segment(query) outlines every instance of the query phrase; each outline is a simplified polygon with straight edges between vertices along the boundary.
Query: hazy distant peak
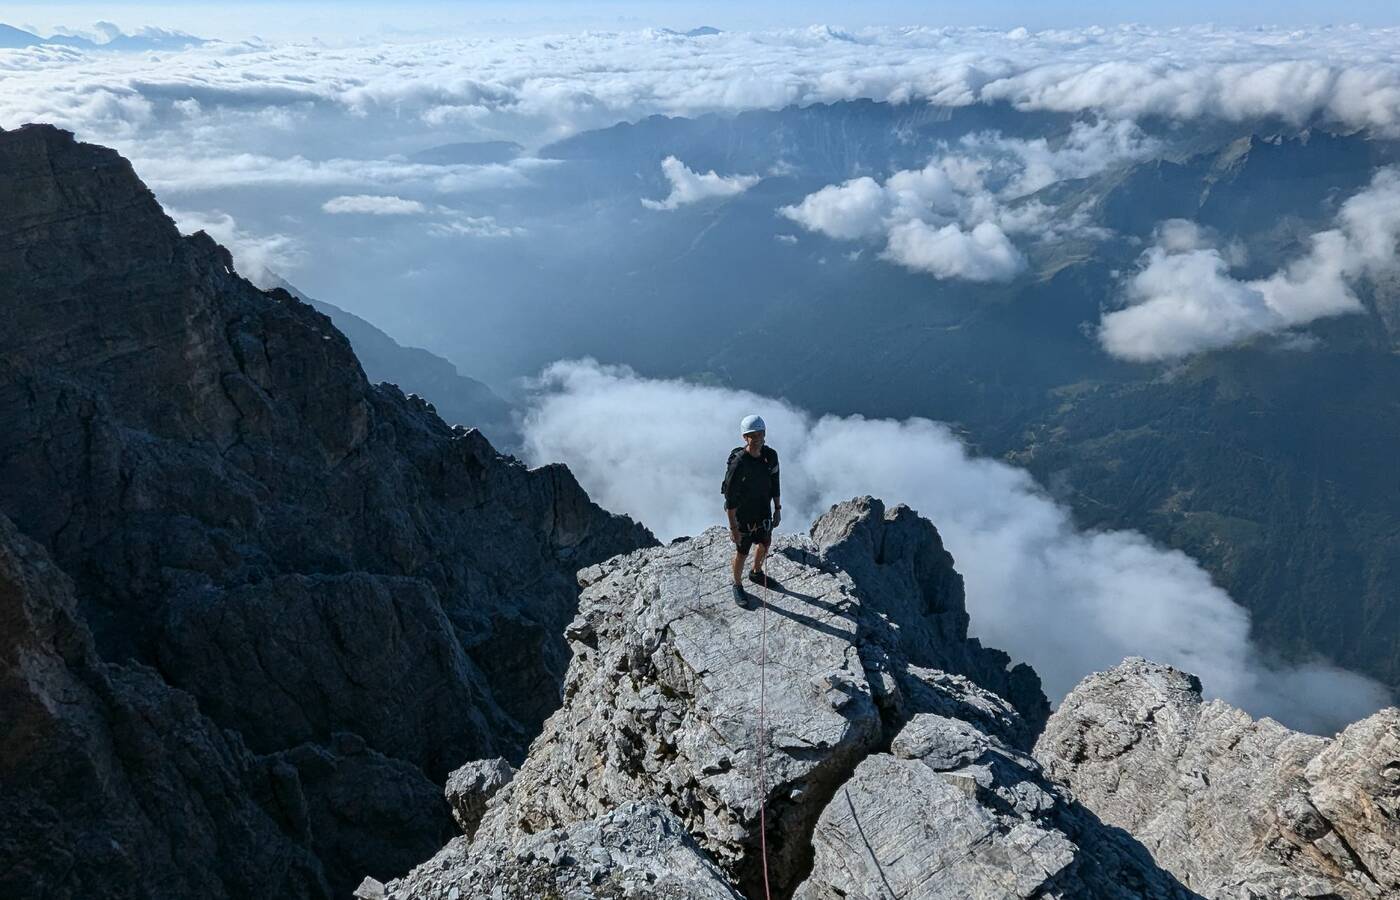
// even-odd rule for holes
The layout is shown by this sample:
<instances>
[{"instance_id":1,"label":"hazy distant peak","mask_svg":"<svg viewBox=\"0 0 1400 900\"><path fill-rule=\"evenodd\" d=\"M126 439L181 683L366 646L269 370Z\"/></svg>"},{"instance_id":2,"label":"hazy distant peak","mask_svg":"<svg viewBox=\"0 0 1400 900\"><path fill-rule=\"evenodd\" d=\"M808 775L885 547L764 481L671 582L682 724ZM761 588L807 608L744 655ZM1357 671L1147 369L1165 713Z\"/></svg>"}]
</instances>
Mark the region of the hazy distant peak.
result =
<instances>
[{"instance_id":1,"label":"hazy distant peak","mask_svg":"<svg viewBox=\"0 0 1400 900\"><path fill-rule=\"evenodd\" d=\"M408 161L433 165L482 165L506 163L520 155L525 148L520 144L512 141L493 140L489 141L448 143L427 148L408 155Z\"/></svg>"},{"instance_id":2,"label":"hazy distant peak","mask_svg":"<svg viewBox=\"0 0 1400 900\"><path fill-rule=\"evenodd\" d=\"M178 49L205 44L208 40L182 32L152 27L144 27L127 34L111 22L97 22L93 27L99 39L95 39L64 29L47 37L0 23L0 49L14 49L46 44L67 46L82 49L132 51Z\"/></svg>"},{"instance_id":3,"label":"hazy distant peak","mask_svg":"<svg viewBox=\"0 0 1400 900\"><path fill-rule=\"evenodd\" d=\"M690 37L696 37L716 35L723 33L720 29L710 26L700 26L683 32L674 29L666 28L658 29L658 33L675 36Z\"/></svg>"}]
</instances>

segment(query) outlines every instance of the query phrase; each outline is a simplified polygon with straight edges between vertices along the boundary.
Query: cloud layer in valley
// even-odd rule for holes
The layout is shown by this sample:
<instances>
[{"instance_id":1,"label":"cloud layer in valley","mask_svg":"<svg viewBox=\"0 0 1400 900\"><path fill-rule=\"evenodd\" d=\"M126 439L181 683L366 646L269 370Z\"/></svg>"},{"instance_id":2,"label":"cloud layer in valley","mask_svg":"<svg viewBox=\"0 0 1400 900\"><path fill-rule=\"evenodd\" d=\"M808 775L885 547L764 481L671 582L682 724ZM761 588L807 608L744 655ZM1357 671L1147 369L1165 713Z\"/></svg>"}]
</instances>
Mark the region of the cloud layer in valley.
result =
<instances>
[{"instance_id":1,"label":"cloud layer in valley","mask_svg":"<svg viewBox=\"0 0 1400 900\"><path fill-rule=\"evenodd\" d=\"M671 186L669 195L660 201L644 198L640 201L646 208L656 210L673 210L681 206L712 198L733 196L747 190L760 180L759 176L747 175L720 176L714 170L701 174L692 170L674 156L667 156L662 163L662 169Z\"/></svg>"},{"instance_id":2,"label":"cloud layer in valley","mask_svg":"<svg viewBox=\"0 0 1400 900\"><path fill-rule=\"evenodd\" d=\"M760 411L784 463L784 529L802 529L832 503L869 493L891 505L904 502L935 523L964 577L974 634L1036 667L1055 703L1082 677L1137 653L1199 674L1208 694L1322 734L1372 712L1390 699L1381 685L1321 661L1301 666L1270 664L1249 641L1249 616L1187 555L1156 546L1136 532L1077 532L1067 512L1047 497L1026 472L994 460L976 458L944 425L924 419L884 420L831 416L817 419L781 400L709 386L639 377L629 369L586 360L557 362L541 374L523 428L530 463L566 462L594 501L637 517L664 539L698 532L723 520L718 483L741 416Z\"/></svg>"},{"instance_id":3,"label":"cloud layer in valley","mask_svg":"<svg viewBox=\"0 0 1400 900\"><path fill-rule=\"evenodd\" d=\"M1325 317L1363 311L1363 306L1351 287L1357 280L1394 267L1400 234L1400 169L1379 169L1368 186L1344 202L1332 228L1310 235L1307 251L1265 278L1246 280L1231 277L1229 251L1211 245L1197 225L1185 220L1170 220L1159 227L1155 244L1143 253L1143 265L1127 283L1127 307L1105 314L1100 325L1099 339L1106 350L1116 356L1135 361L1167 360L1244 341L1258 335L1280 332Z\"/></svg>"},{"instance_id":4,"label":"cloud layer in valley","mask_svg":"<svg viewBox=\"0 0 1400 900\"><path fill-rule=\"evenodd\" d=\"M1150 157L1159 147L1131 121L1102 119L1096 123L1075 122L1066 137L1052 145L1046 138L1017 139L984 132L965 135L954 148L946 148L921 169L895 172L882 183L866 175L820 189L778 212L805 228L840 240L883 239L885 245L880 258L938 278L958 278L971 281L1007 281L1026 268L1026 259L1009 235L1034 235L1042 241L1073 233L1098 234L1099 230L1074 216L1059 216L1053 208L1027 196L1064 179L1086 177L1114 166Z\"/></svg>"}]
</instances>

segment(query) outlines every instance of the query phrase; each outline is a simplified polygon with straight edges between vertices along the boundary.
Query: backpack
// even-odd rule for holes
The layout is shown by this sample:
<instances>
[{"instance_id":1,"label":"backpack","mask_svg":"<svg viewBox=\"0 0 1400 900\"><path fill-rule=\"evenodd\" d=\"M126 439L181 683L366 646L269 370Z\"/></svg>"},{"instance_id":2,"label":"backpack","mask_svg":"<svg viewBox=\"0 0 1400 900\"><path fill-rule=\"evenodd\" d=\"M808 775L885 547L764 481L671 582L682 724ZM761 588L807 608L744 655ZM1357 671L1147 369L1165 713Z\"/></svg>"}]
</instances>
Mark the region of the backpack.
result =
<instances>
[{"instance_id":1,"label":"backpack","mask_svg":"<svg viewBox=\"0 0 1400 900\"><path fill-rule=\"evenodd\" d=\"M741 446L733 449L728 457L725 474L722 482L721 493L726 496L728 495L730 483L735 472L740 459L740 455L745 452L745 448Z\"/></svg>"}]
</instances>

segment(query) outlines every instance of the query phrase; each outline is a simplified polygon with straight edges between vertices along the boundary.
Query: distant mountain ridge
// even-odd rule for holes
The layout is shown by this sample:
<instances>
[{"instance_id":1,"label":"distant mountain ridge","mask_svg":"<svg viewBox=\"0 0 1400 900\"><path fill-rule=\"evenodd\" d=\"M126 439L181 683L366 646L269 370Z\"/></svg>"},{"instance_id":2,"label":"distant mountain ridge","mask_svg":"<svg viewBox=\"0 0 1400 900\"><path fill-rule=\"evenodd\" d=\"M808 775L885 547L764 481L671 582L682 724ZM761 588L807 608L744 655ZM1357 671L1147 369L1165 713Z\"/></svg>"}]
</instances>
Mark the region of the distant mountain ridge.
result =
<instances>
[{"instance_id":1,"label":"distant mountain ridge","mask_svg":"<svg viewBox=\"0 0 1400 900\"><path fill-rule=\"evenodd\" d=\"M445 422L479 428L495 446L507 451L520 445L520 437L512 416L512 406L484 383L461 374L451 362L426 350L403 346L368 321L330 303L311 298L280 277L273 275L272 282L326 314L349 339L357 357L371 381L392 383L429 401Z\"/></svg>"},{"instance_id":2,"label":"distant mountain ridge","mask_svg":"<svg viewBox=\"0 0 1400 900\"><path fill-rule=\"evenodd\" d=\"M520 155L525 147L513 141L481 141L444 144L428 148L409 154L408 159L412 162L439 165L470 164L475 165L498 164L506 163Z\"/></svg>"}]
</instances>

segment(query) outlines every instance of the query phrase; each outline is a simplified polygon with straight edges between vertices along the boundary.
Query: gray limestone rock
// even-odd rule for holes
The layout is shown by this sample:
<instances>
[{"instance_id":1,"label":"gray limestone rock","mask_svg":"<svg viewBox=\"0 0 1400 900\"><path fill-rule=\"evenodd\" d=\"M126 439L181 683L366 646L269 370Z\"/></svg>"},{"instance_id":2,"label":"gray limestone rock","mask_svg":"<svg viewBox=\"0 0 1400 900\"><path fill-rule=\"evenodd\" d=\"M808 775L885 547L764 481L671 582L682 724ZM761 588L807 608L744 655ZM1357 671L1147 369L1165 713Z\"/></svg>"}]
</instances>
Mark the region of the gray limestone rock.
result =
<instances>
[{"instance_id":1,"label":"gray limestone rock","mask_svg":"<svg viewBox=\"0 0 1400 900\"><path fill-rule=\"evenodd\" d=\"M1128 836L1103 827L1046 778L1033 758L963 720L922 712L914 716L893 739L889 754L877 753L864 760L823 811L813 834L815 865L794 896L800 900L837 900L843 898L918 900L1021 897L1188 898L1193 895L1155 865L1146 851Z\"/></svg>"},{"instance_id":2,"label":"gray limestone rock","mask_svg":"<svg viewBox=\"0 0 1400 900\"><path fill-rule=\"evenodd\" d=\"M876 753L863 761L823 813L814 835L816 865L795 896L801 900L846 897L938 898L999 898L1042 896L1052 877L1075 861L1076 847L1063 832L1037 821L1035 817L1002 813L979 798L980 791L1000 788L1003 793L1024 784L1052 809L1055 799L1031 781L1001 786L989 770L946 773L917 761Z\"/></svg>"},{"instance_id":3,"label":"gray limestone rock","mask_svg":"<svg viewBox=\"0 0 1400 900\"><path fill-rule=\"evenodd\" d=\"M654 802L629 802L599 817L507 841L482 840L467 853L456 841L438 856L439 868L424 867L414 872L411 882L393 881L385 886L389 897L422 900L537 900L551 896L581 900L742 900L727 882L723 872L696 843L671 811Z\"/></svg>"},{"instance_id":4,"label":"gray limestone rock","mask_svg":"<svg viewBox=\"0 0 1400 900\"><path fill-rule=\"evenodd\" d=\"M881 740L881 719L859 655L857 603L848 578L771 557L770 568L782 582L784 593L756 591L767 604L765 610L738 610L729 595L728 560L734 550L725 530L715 528L695 539L618 558L581 571L580 612L568 630L576 654L565 683L565 705L549 722L517 776L483 820L482 831L498 835L524 829L536 831L596 817L634 798L657 798L671 808L700 843L725 866L753 867L759 814L758 765L762 761L769 790L769 848L778 870L793 871L806 845L807 829L833 788ZM765 700L767 731L759 744L761 625L768 622Z\"/></svg>"},{"instance_id":5,"label":"gray limestone rock","mask_svg":"<svg viewBox=\"0 0 1400 900\"><path fill-rule=\"evenodd\" d=\"M452 814L465 835L470 839L474 834L485 811L488 801L515 776L516 770L503 758L469 762L450 775L445 788L445 796L452 809Z\"/></svg>"},{"instance_id":6,"label":"gray limestone rock","mask_svg":"<svg viewBox=\"0 0 1400 900\"><path fill-rule=\"evenodd\" d=\"M574 654L564 686L564 706L549 719L516 777L492 799L473 841L458 839L389 888L392 897L441 896L442 885L468 886L486 861L512 885L535 877L527 864L497 862L539 844L540 836L589 827L637 800L665 810L734 889L746 896L763 896L764 848L773 897L1129 896L1189 897L1131 838L1110 833L1048 783L1029 754L1029 727L1011 699L978 683L978 678L1013 694L1025 686L992 664L998 657L965 642L960 594L947 594L939 623L921 623L928 584L949 584L952 559L929 551L937 532L902 506L891 510L869 497L837 505L814 524L812 536L778 535L767 565L781 587L753 589L759 608L742 610L729 597L730 540L723 527L581 569L580 611L567 630ZM966 666L975 677L912 663L905 635L917 660ZM880 534L888 540L861 545L842 536ZM839 553L872 583L867 584L832 558ZM906 536L919 534L930 544L922 549Z\"/></svg>"},{"instance_id":7,"label":"gray limestone rock","mask_svg":"<svg viewBox=\"0 0 1400 900\"><path fill-rule=\"evenodd\" d=\"M1135 657L1082 681L1053 714L1034 751L1049 774L1067 785L1077 799L1105 822L1129 831L1150 849L1157 861L1199 894L1214 898L1330 897L1353 899L1400 896L1400 710L1391 707L1353 724L1332 739L1293 731L1268 718L1255 719L1219 700L1203 701L1198 678L1176 669Z\"/></svg>"},{"instance_id":8,"label":"gray limestone rock","mask_svg":"<svg viewBox=\"0 0 1400 900\"><path fill-rule=\"evenodd\" d=\"M1021 742L1030 743L1039 732L1050 710L1038 676L1025 662L1012 665L1006 652L983 647L978 639L969 637L963 580L933 524L902 503L887 511L881 501L870 497L859 497L835 505L813 523L809 532L823 557L848 572L862 594L863 606L899 623L901 654L913 665L961 674L1009 700L1019 713L1022 725Z\"/></svg>"},{"instance_id":9,"label":"gray limestone rock","mask_svg":"<svg viewBox=\"0 0 1400 900\"><path fill-rule=\"evenodd\" d=\"M353 895L358 900L384 900L386 895L383 883L367 875L356 889Z\"/></svg>"}]
</instances>

